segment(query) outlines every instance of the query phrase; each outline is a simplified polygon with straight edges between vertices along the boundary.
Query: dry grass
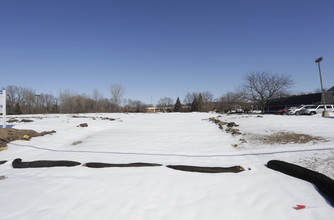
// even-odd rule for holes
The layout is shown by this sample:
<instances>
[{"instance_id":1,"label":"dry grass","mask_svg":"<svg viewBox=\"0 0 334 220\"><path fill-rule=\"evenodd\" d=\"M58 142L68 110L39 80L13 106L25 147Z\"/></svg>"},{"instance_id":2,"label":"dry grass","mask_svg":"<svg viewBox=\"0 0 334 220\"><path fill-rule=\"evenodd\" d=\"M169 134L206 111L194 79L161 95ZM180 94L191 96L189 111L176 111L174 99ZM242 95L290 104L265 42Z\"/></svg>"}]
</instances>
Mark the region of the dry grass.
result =
<instances>
[{"instance_id":1,"label":"dry grass","mask_svg":"<svg viewBox=\"0 0 334 220\"><path fill-rule=\"evenodd\" d=\"M303 144L311 142L314 144L318 142L326 142L327 140L321 137L317 136L313 136L305 134L301 134L292 132L285 132L281 131L283 132L279 132L269 135L255 135L252 139L252 140L259 141L265 144L272 144L270 145L279 144L286 144L290 143L297 144Z\"/></svg>"},{"instance_id":2,"label":"dry grass","mask_svg":"<svg viewBox=\"0 0 334 220\"><path fill-rule=\"evenodd\" d=\"M22 130L11 128L1 128L0 131L0 147L5 147L8 145L6 144L16 140L29 140L33 137L43 136L47 134L51 134L57 132L55 131L48 131L42 132L40 133L33 130Z\"/></svg>"}]
</instances>

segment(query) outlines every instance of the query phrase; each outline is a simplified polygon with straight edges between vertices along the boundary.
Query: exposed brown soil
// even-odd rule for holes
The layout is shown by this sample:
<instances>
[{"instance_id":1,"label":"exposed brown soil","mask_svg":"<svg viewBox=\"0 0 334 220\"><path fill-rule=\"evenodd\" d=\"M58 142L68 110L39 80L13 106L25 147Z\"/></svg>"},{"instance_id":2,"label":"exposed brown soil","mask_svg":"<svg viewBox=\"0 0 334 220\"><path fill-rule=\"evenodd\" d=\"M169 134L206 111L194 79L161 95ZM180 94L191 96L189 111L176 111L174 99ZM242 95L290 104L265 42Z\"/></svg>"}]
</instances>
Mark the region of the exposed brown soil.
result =
<instances>
[{"instance_id":1,"label":"exposed brown soil","mask_svg":"<svg viewBox=\"0 0 334 220\"><path fill-rule=\"evenodd\" d=\"M73 145L77 145L82 143L82 141L76 141L71 144Z\"/></svg>"},{"instance_id":2,"label":"exposed brown soil","mask_svg":"<svg viewBox=\"0 0 334 220\"><path fill-rule=\"evenodd\" d=\"M260 142L264 144L272 144L270 145L279 144L286 144L290 143L297 144L313 143L314 144L318 142L326 142L327 140L322 137L317 136L313 136L305 134L296 133L292 132L281 131L276 133L268 135L260 135L252 134L246 139L244 138L240 139L241 143L247 143L247 141L248 140L255 142ZM224 130L228 133L230 133L233 135L240 135L242 134L239 129L234 128L240 126L232 122L228 122L222 121L216 118L213 117L208 119L210 121L218 125L219 129ZM239 146L236 144L235 145L231 145L236 148Z\"/></svg>"},{"instance_id":3,"label":"exposed brown soil","mask_svg":"<svg viewBox=\"0 0 334 220\"><path fill-rule=\"evenodd\" d=\"M11 128L0 128L0 147L4 147L7 146L7 143L17 140L29 140L33 137L43 136L47 134L51 134L57 132L53 130L51 131L37 132L33 130L23 130Z\"/></svg>"},{"instance_id":4,"label":"exposed brown soil","mask_svg":"<svg viewBox=\"0 0 334 220\"><path fill-rule=\"evenodd\" d=\"M29 119L23 119L19 120L15 118L9 118L11 119L7 120L7 123L18 123L23 122L21 123L33 122L33 120Z\"/></svg>"},{"instance_id":5,"label":"exposed brown soil","mask_svg":"<svg viewBox=\"0 0 334 220\"><path fill-rule=\"evenodd\" d=\"M231 133L233 135L240 135L241 133L238 128L236 129L232 127L236 127L240 126L238 125L234 122L228 122L220 121L219 119L212 117L208 119L210 121L216 124L217 126L218 124L219 129L224 130L224 125L225 126L227 127L225 130L227 133Z\"/></svg>"},{"instance_id":6,"label":"exposed brown soil","mask_svg":"<svg viewBox=\"0 0 334 220\"><path fill-rule=\"evenodd\" d=\"M324 142L328 140L318 136L313 136L305 134L301 134L292 132L285 132L281 131L283 132L278 132L274 134L268 135L257 135L251 139L259 141L266 144L286 144L290 143L299 144L303 144L311 142L315 143L320 142Z\"/></svg>"},{"instance_id":7,"label":"exposed brown soil","mask_svg":"<svg viewBox=\"0 0 334 220\"><path fill-rule=\"evenodd\" d=\"M72 118L89 118L95 120L98 118L98 119L105 120L115 121L117 119L106 117L97 117L87 116L83 116L73 115Z\"/></svg>"}]
</instances>

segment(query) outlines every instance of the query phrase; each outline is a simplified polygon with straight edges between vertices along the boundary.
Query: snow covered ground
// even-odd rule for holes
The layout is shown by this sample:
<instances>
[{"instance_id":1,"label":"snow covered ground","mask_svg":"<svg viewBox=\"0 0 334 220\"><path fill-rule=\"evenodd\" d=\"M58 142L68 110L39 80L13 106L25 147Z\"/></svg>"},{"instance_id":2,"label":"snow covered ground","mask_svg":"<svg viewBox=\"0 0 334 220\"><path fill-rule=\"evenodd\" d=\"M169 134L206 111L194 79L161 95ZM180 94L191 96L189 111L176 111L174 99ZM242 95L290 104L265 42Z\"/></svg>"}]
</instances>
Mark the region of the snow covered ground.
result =
<instances>
[{"instance_id":1,"label":"snow covered ground","mask_svg":"<svg viewBox=\"0 0 334 220\"><path fill-rule=\"evenodd\" d=\"M267 168L265 165L269 160L276 159L298 164L313 169L334 179L334 118L323 118L319 116L287 116L265 115L261 117L254 115L221 115L213 113L163 113L159 114L82 114L75 118L71 115L42 115L18 116L14 118L31 118L35 122L15 124L14 129L32 129L38 132L56 130L55 134L33 138L29 141L15 141L8 144L8 150L0 151L0 160L9 160L0 167L0 174L4 179L0 180L0 219L106 219L125 220L216 219L257 220L261 219L282 220L333 219L334 209L315 188L312 184ZM82 166L68 167L13 169L11 163L15 158L20 158L24 161L41 160L71 160L83 163L92 162L121 163L145 162L164 164L159 167L109 168L89 168ZM199 173L171 170L165 165L226 166L242 165L246 170L240 173ZM266 137L280 132L302 134L321 137L322 141L312 141L302 144L291 143L283 144L266 143ZM235 136L219 129L217 125L207 120L211 116L227 122L235 122L242 134ZM297 204L305 205L307 209L295 210ZM88 127L77 127L82 123L87 123ZM105 116L116 120L102 120ZM248 142L243 143L242 138Z\"/></svg>"}]
</instances>

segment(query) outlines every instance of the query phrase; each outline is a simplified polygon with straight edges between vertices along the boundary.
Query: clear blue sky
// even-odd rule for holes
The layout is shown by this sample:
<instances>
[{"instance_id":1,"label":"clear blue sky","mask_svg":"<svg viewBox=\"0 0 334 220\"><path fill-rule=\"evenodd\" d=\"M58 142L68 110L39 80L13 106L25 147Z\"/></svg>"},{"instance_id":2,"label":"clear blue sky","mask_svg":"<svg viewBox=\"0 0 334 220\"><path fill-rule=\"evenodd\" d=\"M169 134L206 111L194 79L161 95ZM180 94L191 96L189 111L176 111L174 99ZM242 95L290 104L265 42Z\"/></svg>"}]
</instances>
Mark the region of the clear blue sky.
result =
<instances>
[{"instance_id":1,"label":"clear blue sky","mask_svg":"<svg viewBox=\"0 0 334 220\"><path fill-rule=\"evenodd\" d=\"M324 56L322 67L324 86L328 88L334 85L334 1L329 0L172 0L0 0L0 87L14 85L32 88L38 93L51 93L57 96L60 89L70 89L80 94L85 93L91 95L96 87L106 98L110 98L110 84L122 84L125 88L125 98L136 99L150 104L152 99L154 105L162 97L170 97L175 100L179 96L182 101L187 92L211 91L216 98L235 88L243 82L245 74L254 71L267 71L292 75L295 82L294 91L313 91L320 86L317 64L313 61L320 56Z\"/></svg>"}]
</instances>

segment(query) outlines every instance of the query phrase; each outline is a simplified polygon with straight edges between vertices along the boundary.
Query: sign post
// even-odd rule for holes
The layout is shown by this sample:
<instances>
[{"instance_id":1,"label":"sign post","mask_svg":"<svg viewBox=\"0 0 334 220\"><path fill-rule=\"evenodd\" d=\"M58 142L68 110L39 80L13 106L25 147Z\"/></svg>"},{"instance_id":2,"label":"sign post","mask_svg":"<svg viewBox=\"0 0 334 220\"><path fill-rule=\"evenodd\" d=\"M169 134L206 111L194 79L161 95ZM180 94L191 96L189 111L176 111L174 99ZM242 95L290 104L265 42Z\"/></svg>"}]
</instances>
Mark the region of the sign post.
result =
<instances>
[{"instance_id":1,"label":"sign post","mask_svg":"<svg viewBox=\"0 0 334 220\"><path fill-rule=\"evenodd\" d=\"M2 113L2 128L6 128L6 90L0 90L0 113Z\"/></svg>"}]
</instances>

